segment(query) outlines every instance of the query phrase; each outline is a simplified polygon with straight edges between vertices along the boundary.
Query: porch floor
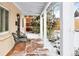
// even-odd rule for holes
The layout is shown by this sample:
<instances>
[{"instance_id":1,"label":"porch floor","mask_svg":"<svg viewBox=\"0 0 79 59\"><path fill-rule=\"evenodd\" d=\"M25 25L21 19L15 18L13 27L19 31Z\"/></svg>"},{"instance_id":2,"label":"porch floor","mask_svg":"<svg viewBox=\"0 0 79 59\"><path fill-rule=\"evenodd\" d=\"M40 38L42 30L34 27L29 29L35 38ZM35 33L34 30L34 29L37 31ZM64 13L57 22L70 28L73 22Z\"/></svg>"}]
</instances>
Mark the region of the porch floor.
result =
<instances>
[{"instance_id":1,"label":"porch floor","mask_svg":"<svg viewBox=\"0 0 79 59\"><path fill-rule=\"evenodd\" d=\"M51 44L51 43L48 42L49 44L47 48L44 48L44 43L42 39L41 41L39 34L26 33L28 34L26 34L28 38L29 39L31 39L29 41L25 42L19 42L16 44L15 45L13 49L6 55L9 56L57 56L56 51Z\"/></svg>"}]
</instances>

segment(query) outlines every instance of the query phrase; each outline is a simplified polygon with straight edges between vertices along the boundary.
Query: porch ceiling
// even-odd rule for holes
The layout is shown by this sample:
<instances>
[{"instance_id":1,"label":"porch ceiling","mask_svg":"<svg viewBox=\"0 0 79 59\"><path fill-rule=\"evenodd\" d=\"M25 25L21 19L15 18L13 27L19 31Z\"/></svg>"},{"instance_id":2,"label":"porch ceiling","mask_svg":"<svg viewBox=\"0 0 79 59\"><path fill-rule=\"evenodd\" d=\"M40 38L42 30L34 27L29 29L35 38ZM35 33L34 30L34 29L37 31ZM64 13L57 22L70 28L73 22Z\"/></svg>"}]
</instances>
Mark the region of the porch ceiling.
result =
<instances>
[{"instance_id":1,"label":"porch ceiling","mask_svg":"<svg viewBox=\"0 0 79 59\"><path fill-rule=\"evenodd\" d=\"M47 4L47 2L16 2L14 3L19 9L20 7L20 9L24 15L40 15L43 10Z\"/></svg>"}]
</instances>

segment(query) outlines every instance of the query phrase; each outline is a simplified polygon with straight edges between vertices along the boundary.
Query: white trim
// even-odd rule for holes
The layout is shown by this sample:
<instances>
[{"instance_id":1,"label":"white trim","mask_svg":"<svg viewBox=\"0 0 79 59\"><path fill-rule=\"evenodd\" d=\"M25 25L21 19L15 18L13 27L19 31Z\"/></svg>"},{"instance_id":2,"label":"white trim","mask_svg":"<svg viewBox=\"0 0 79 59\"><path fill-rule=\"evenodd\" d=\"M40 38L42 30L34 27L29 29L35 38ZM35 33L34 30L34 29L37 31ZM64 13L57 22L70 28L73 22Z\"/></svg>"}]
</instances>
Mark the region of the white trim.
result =
<instances>
[{"instance_id":1,"label":"white trim","mask_svg":"<svg viewBox=\"0 0 79 59\"><path fill-rule=\"evenodd\" d=\"M8 31L4 31L6 32L1 32L0 35L3 35L10 32Z\"/></svg>"},{"instance_id":2,"label":"white trim","mask_svg":"<svg viewBox=\"0 0 79 59\"><path fill-rule=\"evenodd\" d=\"M10 15L10 10L1 4L0 4L0 7L4 8L6 10L9 12ZM9 32L9 28L8 28L8 31L0 32L0 35L3 35ZM9 27L9 24L8 24ZM8 19L9 20L9 19ZM9 21L8 22L9 22Z\"/></svg>"},{"instance_id":3,"label":"white trim","mask_svg":"<svg viewBox=\"0 0 79 59\"><path fill-rule=\"evenodd\" d=\"M41 16L43 14L46 9L47 11L47 9L50 5L52 2L50 2L45 6L44 10L41 12Z\"/></svg>"},{"instance_id":4,"label":"white trim","mask_svg":"<svg viewBox=\"0 0 79 59\"><path fill-rule=\"evenodd\" d=\"M43 27L43 20L41 15L40 18L40 36L42 40L43 38L43 29L42 31Z\"/></svg>"}]
</instances>

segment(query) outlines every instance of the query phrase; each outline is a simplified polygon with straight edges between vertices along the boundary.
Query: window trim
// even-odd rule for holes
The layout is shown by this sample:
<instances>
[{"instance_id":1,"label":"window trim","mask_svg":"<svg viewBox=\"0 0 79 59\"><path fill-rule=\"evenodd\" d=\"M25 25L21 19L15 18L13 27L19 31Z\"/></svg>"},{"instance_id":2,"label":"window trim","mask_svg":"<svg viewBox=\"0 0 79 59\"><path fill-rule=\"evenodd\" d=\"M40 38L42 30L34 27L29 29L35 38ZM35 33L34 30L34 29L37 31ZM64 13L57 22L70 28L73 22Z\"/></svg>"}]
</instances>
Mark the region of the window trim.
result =
<instances>
[{"instance_id":1,"label":"window trim","mask_svg":"<svg viewBox=\"0 0 79 59\"><path fill-rule=\"evenodd\" d=\"M0 36L5 34L10 32L8 31L3 31L5 32L1 32L0 35Z\"/></svg>"},{"instance_id":2,"label":"window trim","mask_svg":"<svg viewBox=\"0 0 79 59\"><path fill-rule=\"evenodd\" d=\"M8 30L3 32L0 32L0 36L5 34L8 33L9 33L9 23L8 26ZM1 4L0 3L0 7L1 7L8 11L10 15L10 13L9 10L10 12L10 10ZM9 17L8 20L9 22Z\"/></svg>"}]
</instances>

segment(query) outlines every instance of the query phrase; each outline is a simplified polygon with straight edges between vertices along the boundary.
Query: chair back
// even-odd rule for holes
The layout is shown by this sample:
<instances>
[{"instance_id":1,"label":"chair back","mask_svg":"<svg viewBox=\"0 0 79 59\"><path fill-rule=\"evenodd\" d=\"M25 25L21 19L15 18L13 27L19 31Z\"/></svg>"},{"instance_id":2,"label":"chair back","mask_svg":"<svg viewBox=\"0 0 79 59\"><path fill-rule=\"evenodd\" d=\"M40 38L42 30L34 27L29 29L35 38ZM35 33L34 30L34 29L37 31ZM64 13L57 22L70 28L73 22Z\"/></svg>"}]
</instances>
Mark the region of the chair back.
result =
<instances>
[{"instance_id":1,"label":"chair back","mask_svg":"<svg viewBox=\"0 0 79 59\"><path fill-rule=\"evenodd\" d=\"M16 33L12 33L14 40L17 41L18 39L18 37Z\"/></svg>"}]
</instances>

